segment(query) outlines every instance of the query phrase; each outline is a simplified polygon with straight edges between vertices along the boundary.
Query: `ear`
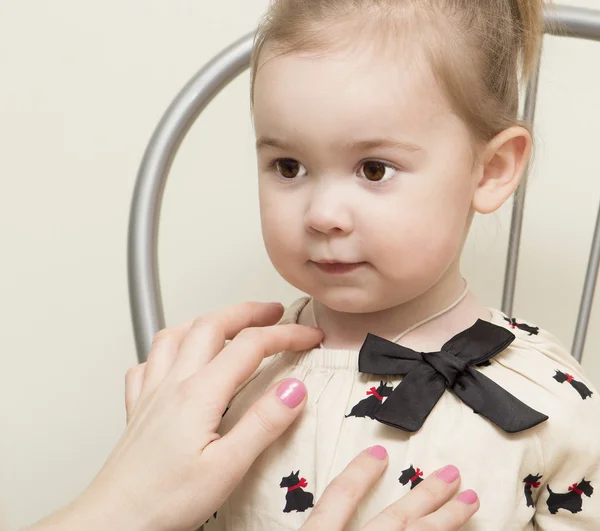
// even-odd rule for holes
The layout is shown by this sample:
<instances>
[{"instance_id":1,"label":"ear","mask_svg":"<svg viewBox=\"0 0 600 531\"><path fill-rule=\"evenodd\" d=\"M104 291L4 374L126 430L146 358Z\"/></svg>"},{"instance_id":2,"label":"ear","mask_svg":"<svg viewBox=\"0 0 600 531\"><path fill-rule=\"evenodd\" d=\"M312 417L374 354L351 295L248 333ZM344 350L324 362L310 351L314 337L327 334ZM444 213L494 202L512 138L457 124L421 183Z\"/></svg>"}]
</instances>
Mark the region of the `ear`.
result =
<instances>
[{"instance_id":1,"label":"ear","mask_svg":"<svg viewBox=\"0 0 600 531\"><path fill-rule=\"evenodd\" d=\"M520 183L532 150L532 139L530 133L524 128L520 126L513 126L498 134L485 146L483 154L483 172L482 177L478 184L473 197L473 207L476 212L483 214L488 214L496 211L515 191Z\"/></svg>"}]
</instances>

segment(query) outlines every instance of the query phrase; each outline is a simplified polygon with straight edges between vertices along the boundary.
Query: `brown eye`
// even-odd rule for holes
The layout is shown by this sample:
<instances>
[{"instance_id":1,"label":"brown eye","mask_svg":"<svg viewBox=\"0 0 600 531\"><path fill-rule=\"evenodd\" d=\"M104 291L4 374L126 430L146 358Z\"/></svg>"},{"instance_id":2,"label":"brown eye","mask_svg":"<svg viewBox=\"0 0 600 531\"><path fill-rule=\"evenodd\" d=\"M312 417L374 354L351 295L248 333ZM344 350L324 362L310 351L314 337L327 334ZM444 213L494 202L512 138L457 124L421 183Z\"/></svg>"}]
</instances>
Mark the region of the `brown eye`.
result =
<instances>
[{"instance_id":1,"label":"brown eye","mask_svg":"<svg viewBox=\"0 0 600 531\"><path fill-rule=\"evenodd\" d=\"M290 179L297 177L300 171L300 163L292 159L282 159L276 162L276 167L280 174L284 177Z\"/></svg>"},{"instance_id":2,"label":"brown eye","mask_svg":"<svg viewBox=\"0 0 600 531\"><path fill-rule=\"evenodd\" d=\"M364 164L364 173L366 178L371 181L381 181L385 176L386 170L386 166L382 163L375 161L370 161Z\"/></svg>"}]
</instances>

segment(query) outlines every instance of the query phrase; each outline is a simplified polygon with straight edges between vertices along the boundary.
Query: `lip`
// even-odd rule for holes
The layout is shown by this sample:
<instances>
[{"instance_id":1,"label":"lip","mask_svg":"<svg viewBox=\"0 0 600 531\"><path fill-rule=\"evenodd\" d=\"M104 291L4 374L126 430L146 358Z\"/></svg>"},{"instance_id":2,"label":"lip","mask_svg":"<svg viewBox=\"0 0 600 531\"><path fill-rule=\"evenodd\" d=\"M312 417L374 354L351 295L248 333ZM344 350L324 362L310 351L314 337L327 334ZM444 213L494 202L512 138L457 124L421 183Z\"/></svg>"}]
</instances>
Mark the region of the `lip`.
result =
<instances>
[{"instance_id":1,"label":"lip","mask_svg":"<svg viewBox=\"0 0 600 531\"><path fill-rule=\"evenodd\" d=\"M313 262L314 265L323 272L327 274L334 275L345 275L357 270L366 264L365 262L351 263L340 262L334 261L319 261L317 262Z\"/></svg>"}]
</instances>

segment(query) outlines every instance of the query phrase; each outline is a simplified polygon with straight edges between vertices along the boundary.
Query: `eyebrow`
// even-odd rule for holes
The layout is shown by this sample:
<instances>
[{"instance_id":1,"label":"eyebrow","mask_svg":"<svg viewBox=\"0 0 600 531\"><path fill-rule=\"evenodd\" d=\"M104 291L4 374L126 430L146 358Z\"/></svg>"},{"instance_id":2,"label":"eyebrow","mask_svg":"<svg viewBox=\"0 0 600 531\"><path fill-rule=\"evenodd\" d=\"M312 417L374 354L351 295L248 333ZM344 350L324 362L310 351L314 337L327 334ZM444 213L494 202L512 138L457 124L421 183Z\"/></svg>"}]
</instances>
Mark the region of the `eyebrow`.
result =
<instances>
[{"instance_id":1,"label":"eyebrow","mask_svg":"<svg viewBox=\"0 0 600 531\"><path fill-rule=\"evenodd\" d=\"M415 152L422 151L422 148L414 144L390 139L382 139L375 139L363 140L351 143L344 144L339 147L340 151L345 152L359 152L379 148L386 148L399 149L410 152ZM286 151L291 151L291 146L280 140L263 136L258 139L256 143L257 152L266 146L277 148Z\"/></svg>"}]
</instances>

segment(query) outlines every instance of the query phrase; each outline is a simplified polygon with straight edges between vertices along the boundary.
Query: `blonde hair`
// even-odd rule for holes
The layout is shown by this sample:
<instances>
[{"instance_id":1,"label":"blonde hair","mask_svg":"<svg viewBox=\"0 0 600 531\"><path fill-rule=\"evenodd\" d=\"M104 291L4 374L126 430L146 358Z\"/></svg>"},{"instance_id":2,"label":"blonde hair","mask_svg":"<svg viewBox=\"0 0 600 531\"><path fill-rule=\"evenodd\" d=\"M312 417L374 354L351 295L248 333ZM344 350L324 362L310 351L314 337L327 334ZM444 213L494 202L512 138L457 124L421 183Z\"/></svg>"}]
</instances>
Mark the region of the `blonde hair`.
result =
<instances>
[{"instance_id":1,"label":"blonde hair","mask_svg":"<svg viewBox=\"0 0 600 531\"><path fill-rule=\"evenodd\" d=\"M279 55L300 51L311 52L325 51L335 43L336 29L350 21L370 25L399 43L401 36L422 47L438 83L456 114L467 124L475 141L486 142L508 127L519 124L531 130L531 125L518 121L519 99L519 83L527 79L535 67L543 35L543 20L544 0L273 0L256 33L251 62L251 98L254 102L254 85L262 53L267 44Z\"/></svg>"}]
</instances>

